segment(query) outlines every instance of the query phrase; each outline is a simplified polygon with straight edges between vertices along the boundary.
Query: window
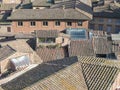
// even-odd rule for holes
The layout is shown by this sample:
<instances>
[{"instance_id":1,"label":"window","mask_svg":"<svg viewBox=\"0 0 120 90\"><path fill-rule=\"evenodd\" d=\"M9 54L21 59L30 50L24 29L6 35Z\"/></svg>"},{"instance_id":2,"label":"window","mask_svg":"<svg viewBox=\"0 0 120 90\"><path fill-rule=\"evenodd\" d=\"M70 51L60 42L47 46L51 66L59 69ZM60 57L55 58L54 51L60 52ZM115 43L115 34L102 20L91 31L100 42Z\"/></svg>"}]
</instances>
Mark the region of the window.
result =
<instances>
[{"instance_id":1,"label":"window","mask_svg":"<svg viewBox=\"0 0 120 90\"><path fill-rule=\"evenodd\" d=\"M116 24L120 24L120 19L118 19L117 21L116 19Z\"/></svg>"},{"instance_id":2,"label":"window","mask_svg":"<svg viewBox=\"0 0 120 90\"><path fill-rule=\"evenodd\" d=\"M23 26L23 22L22 21L18 21L18 26Z\"/></svg>"},{"instance_id":3,"label":"window","mask_svg":"<svg viewBox=\"0 0 120 90\"><path fill-rule=\"evenodd\" d=\"M48 22L47 21L43 21L43 26L48 26Z\"/></svg>"},{"instance_id":4,"label":"window","mask_svg":"<svg viewBox=\"0 0 120 90\"><path fill-rule=\"evenodd\" d=\"M111 23L112 21L112 19L108 19L108 23Z\"/></svg>"},{"instance_id":5,"label":"window","mask_svg":"<svg viewBox=\"0 0 120 90\"><path fill-rule=\"evenodd\" d=\"M99 22L104 22L104 19L103 18L99 18Z\"/></svg>"},{"instance_id":6,"label":"window","mask_svg":"<svg viewBox=\"0 0 120 90\"><path fill-rule=\"evenodd\" d=\"M89 28L93 30L94 30L95 26L94 24L89 24Z\"/></svg>"},{"instance_id":7,"label":"window","mask_svg":"<svg viewBox=\"0 0 120 90\"><path fill-rule=\"evenodd\" d=\"M72 26L72 22L67 22L67 26Z\"/></svg>"},{"instance_id":8,"label":"window","mask_svg":"<svg viewBox=\"0 0 120 90\"><path fill-rule=\"evenodd\" d=\"M55 43L55 38L46 38L46 43Z\"/></svg>"},{"instance_id":9,"label":"window","mask_svg":"<svg viewBox=\"0 0 120 90\"><path fill-rule=\"evenodd\" d=\"M39 42L42 43L55 43L55 38L39 38Z\"/></svg>"},{"instance_id":10,"label":"window","mask_svg":"<svg viewBox=\"0 0 120 90\"><path fill-rule=\"evenodd\" d=\"M44 43L45 42L45 38L39 38L39 42Z\"/></svg>"},{"instance_id":11,"label":"window","mask_svg":"<svg viewBox=\"0 0 120 90\"><path fill-rule=\"evenodd\" d=\"M7 27L7 32L11 32L11 27Z\"/></svg>"},{"instance_id":12,"label":"window","mask_svg":"<svg viewBox=\"0 0 120 90\"><path fill-rule=\"evenodd\" d=\"M107 32L111 32L112 28L112 26L107 26Z\"/></svg>"},{"instance_id":13,"label":"window","mask_svg":"<svg viewBox=\"0 0 120 90\"><path fill-rule=\"evenodd\" d=\"M115 29L115 33L119 33L120 31L120 26L116 26Z\"/></svg>"},{"instance_id":14,"label":"window","mask_svg":"<svg viewBox=\"0 0 120 90\"><path fill-rule=\"evenodd\" d=\"M82 21L79 21L78 24L78 26L82 26Z\"/></svg>"},{"instance_id":15,"label":"window","mask_svg":"<svg viewBox=\"0 0 120 90\"><path fill-rule=\"evenodd\" d=\"M98 28L99 30L103 30L103 25L99 25Z\"/></svg>"},{"instance_id":16,"label":"window","mask_svg":"<svg viewBox=\"0 0 120 90\"><path fill-rule=\"evenodd\" d=\"M55 24L56 26L60 26L60 21L56 21Z\"/></svg>"},{"instance_id":17,"label":"window","mask_svg":"<svg viewBox=\"0 0 120 90\"><path fill-rule=\"evenodd\" d=\"M31 26L35 26L36 24L36 22L34 21L32 21L30 22Z\"/></svg>"}]
</instances>

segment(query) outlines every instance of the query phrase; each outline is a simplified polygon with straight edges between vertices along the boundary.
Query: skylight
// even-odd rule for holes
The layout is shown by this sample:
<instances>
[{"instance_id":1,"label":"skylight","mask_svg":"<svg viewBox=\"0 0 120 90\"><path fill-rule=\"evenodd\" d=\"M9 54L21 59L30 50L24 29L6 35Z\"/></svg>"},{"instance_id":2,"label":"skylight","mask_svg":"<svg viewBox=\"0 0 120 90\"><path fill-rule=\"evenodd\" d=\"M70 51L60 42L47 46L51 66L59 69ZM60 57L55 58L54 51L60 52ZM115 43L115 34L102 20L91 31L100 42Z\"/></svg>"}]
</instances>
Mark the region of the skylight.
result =
<instances>
[{"instance_id":1,"label":"skylight","mask_svg":"<svg viewBox=\"0 0 120 90\"><path fill-rule=\"evenodd\" d=\"M72 40L73 39L86 39L87 38L86 33L86 29L80 28L70 28L72 29L67 29L67 34L69 34Z\"/></svg>"}]
</instances>

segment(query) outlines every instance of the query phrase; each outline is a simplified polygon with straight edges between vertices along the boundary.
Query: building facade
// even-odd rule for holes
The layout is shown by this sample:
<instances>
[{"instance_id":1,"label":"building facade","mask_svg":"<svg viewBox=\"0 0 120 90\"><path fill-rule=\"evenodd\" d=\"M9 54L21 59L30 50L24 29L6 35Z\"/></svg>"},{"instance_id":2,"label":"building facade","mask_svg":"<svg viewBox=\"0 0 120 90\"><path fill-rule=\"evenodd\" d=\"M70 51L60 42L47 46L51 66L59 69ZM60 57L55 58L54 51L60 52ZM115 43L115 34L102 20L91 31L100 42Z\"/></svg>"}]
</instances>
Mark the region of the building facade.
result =
<instances>
[{"instance_id":1,"label":"building facade","mask_svg":"<svg viewBox=\"0 0 120 90\"><path fill-rule=\"evenodd\" d=\"M120 31L120 12L119 14L120 11L119 6L118 6L114 3L110 3L112 4L107 5L109 4L103 6L95 7L92 9L94 10L93 19L94 20L90 21L89 28L93 30L107 31L105 32L110 33L119 33Z\"/></svg>"},{"instance_id":2,"label":"building facade","mask_svg":"<svg viewBox=\"0 0 120 90\"><path fill-rule=\"evenodd\" d=\"M89 28L95 30L105 31L109 33L119 33L120 31L120 19L116 18L106 18L98 17L94 17L94 18L90 23Z\"/></svg>"},{"instance_id":3,"label":"building facade","mask_svg":"<svg viewBox=\"0 0 120 90\"><path fill-rule=\"evenodd\" d=\"M14 11L8 19L12 21L12 27L11 25L13 32L18 33L30 33L35 31L33 30L57 30L61 31L67 28L84 28L88 29L88 22L91 18L86 15L75 9L43 9L45 10L37 9L22 9Z\"/></svg>"},{"instance_id":4,"label":"building facade","mask_svg":"<svg viewBox=\"0 0 120 90\"><path fill-rule=\"evenodd\" d=\"M13 10L10 17L7 19L10 20L12 22L11 27L12 27L12 31L16 33L30 33L35 31L36 30L57 30L61 31L67 28L84 28L88 29L88 21L92 19L92 13L91 3L88 4L87 2L92 2L89 0L86 2L85 2L81 0L71 1L70 2L66 1L58 3L51 4L51 3L46 0L47 1L42 1L36 0L32 2L33 8L34 9L25 9ZM45 9L40 7L48 7ZM81 6L83 7L78 7ZM83 8L86 7L88 8Z\"/></svg>"},{"instance_id":5,"label":"building facade","mask_svg":"<svg viewBox=\"0 0 120 90\"><path fill-rule=\"evenodd\" d=\"M79 23L79 21L65 20L67 21L56 20L52 21L48 20L40 21L31 21L33 20L29 21L24 21L20 20L22 21L13 21L12 24L12 28L13 32L18 33L30 33L35 31L33 30L40 30L38 29L43 30L57 30L61 31L67 28L86 28L87 30L88 26L88 21L82 21L82 25L77 24Z\"/></svg>"}]
</instances>

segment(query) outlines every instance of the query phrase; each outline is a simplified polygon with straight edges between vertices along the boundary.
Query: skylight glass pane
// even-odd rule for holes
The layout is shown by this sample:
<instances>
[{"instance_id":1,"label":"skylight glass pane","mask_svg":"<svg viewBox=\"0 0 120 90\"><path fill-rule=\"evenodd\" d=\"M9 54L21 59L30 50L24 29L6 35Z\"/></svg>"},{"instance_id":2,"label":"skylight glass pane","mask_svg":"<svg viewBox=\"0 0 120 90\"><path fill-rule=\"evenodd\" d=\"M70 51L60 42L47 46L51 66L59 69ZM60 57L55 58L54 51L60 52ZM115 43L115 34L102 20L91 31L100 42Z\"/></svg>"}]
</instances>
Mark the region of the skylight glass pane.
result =
<instances>
[{"instance_id":1,"label":"skylight glass pane","mask_svg":"<svg viewBox=\"0 0 120 90\"><path fill-rule=\"evenodd\" d=\"M86 39L86 30L84 29L67 29L67 35L68 33L71 37L71 39Z\"/></svg>"},{"instance_id":2,"label":"skylight glass pane","mask_svg":"<svg viewBox=\"0 0 120 90\"><path fill-rule=\"evenodd\" d=\"M11 62L14 64L15 68L19 68L23 66L29 65L29 63L30 61L28 56L22 56L20 57L11 59Z\"/></svg>"}]
</instances>

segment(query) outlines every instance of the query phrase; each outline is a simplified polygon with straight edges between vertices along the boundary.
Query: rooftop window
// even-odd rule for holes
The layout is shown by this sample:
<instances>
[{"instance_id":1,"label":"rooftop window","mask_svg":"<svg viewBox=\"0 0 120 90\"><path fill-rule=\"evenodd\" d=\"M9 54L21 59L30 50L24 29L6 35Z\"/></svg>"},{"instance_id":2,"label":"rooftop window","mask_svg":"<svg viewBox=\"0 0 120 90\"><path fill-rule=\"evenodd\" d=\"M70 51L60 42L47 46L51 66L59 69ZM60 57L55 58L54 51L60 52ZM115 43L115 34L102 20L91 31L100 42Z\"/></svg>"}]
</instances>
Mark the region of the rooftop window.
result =
<instances>
[{"instance_id":1,"label":"rooftop window","mask_svg":"<svg viewBox=\"0 0 120 90\"><path fill-rule=\"evenodd\" d=\"M86 39L87 38L86 34L86 30L82 28L77 28L79 29L76 28L72 28L74 29L67 29L67 35L68 33L71 37L71 39Z\"/></svg>"}]
</instances>

